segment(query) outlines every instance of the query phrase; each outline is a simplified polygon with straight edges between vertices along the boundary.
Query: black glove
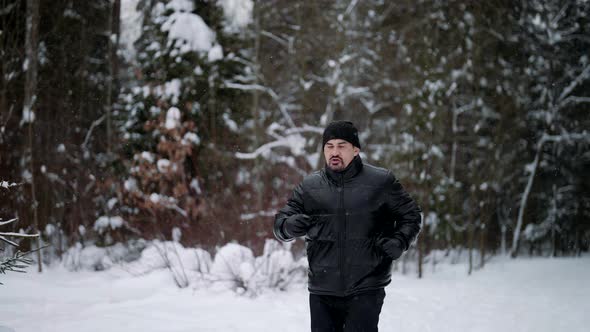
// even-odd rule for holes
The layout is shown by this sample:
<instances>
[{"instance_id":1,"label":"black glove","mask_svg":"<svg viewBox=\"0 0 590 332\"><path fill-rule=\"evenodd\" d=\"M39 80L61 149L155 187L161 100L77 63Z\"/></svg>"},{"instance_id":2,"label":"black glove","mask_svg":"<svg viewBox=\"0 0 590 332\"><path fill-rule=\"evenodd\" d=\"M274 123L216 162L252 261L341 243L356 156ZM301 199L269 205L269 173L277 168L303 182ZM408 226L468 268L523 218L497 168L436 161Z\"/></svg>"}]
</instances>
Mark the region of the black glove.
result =
<instances>
[{"instance_id":1,"label":"black glove","mask_svg":"<svg viewBox=\"0 0 590 332\"><path fill-rule=\"evenodd\" d=\"M289 237L299 237L305 235L312 225L314 219L309 216L304 214L296 214L288 217L285 221L283 225L283 230L285 234Z\"/></svg>"},{"instance_id":2,"label":"black glove","mask_svg":"<svg viewBox=\"0 0 590 332\"><path fill-rule=\"evenodd\" d=\"M396 260L403 254L404 250L403 246L400 240L395 238L379 238L376 242L377 247L379 247L387 256L393 260Z\"/></svg>"}]
</instances>

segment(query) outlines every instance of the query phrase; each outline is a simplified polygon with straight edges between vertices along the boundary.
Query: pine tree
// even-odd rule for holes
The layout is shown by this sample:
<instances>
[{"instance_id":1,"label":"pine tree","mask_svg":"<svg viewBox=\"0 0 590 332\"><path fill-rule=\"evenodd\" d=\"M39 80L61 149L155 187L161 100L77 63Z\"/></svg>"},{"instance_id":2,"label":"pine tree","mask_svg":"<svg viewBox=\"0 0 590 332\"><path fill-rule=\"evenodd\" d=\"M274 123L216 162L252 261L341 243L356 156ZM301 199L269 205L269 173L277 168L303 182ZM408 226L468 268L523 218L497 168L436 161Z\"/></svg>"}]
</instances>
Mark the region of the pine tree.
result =
<instances>
[{"instance_id":1,"label":"pine tree","mask_svg":"<svg viewBox=\"0 0 590 332\"><path fill-rule=\"evenodd\" d=\"M232 193L226 190L234 180L235 168L228 150L240 145L238 136L239 126L248 110L241 107L241 102L248 95L239 90L227 88L226 83L248 76L247 55L242 52L240 31L233 29L222 8L213 2L180 0L167 1L141 1L139 7L143 14L142 34L136 42L137 56L136 81L131 81L120 97L121 108L117 113L124 144L121 154L123 162L119 165L121 180L117 194L120 204L114 213L121 213L132 229L138 230L146 237L169 237L174 226L182 227L185 239L205 245L216 244L226 231L235 230L236 210L224 203Z\"/></svg>"}]
</instances>

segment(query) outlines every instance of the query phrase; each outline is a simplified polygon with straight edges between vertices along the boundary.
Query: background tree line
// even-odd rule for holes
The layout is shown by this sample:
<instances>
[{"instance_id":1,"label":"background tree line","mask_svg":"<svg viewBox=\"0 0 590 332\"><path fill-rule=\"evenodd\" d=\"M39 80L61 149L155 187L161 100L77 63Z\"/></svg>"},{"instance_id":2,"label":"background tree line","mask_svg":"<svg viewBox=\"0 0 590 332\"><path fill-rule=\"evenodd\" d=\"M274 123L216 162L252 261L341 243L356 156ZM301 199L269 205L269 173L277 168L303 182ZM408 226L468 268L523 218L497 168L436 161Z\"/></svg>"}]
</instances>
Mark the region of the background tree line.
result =
<instances>
[{"instance_id":1,"label":"background tree line","mask_svg":"<svg viewBox=\"0 0 590 332\"><path fill-rule=\"evenodd\" d=\"M334 119L351 119L360 128L364 160L391 169L424 209L424 228L411 256L420 260L437 251L469 250L470 266L481 266L492 253L570 255L588 250L590 238L590 121L589 2L580 0L522 1L357 1L242 1L240 7L224 1L140 0L133 4L139 19L133 23L121 21L122 0L76 1L0 0L0 179L20 183L16 190L0 190L0 219L18 218L11 231L41 232L41 242L54 244L45 250L45 260L60 256L70 245L94 243L104 246L135 238L173 238L176 234L184 244L209 249L234 240L261 252L265 239L272 237L271 226L275 211L282 206L294 185L308 172L323 166L320 137L324 126ZM125 37L131 28L138 32L134 38Z\"/></svg>"}]
</instances>

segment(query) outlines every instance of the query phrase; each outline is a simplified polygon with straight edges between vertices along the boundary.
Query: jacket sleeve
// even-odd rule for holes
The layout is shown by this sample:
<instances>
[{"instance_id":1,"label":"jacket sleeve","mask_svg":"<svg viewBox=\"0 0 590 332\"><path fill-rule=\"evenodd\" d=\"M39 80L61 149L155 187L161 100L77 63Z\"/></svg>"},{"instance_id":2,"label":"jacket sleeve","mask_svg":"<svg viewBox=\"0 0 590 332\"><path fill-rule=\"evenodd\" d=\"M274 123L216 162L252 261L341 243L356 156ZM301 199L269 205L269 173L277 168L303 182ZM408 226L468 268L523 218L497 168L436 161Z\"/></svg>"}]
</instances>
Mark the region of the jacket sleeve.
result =
<instances>
[{"instance_id":1,"label":"jacket sleeve","mask_svg":"<svg viewBox=\"0 0 590 332\"><path fill-rule=\"evenodd\" d=\"M274 236L281 241L286 242L294 240L294 238L287 235L284 231L283 225L288 217L292 215L299 214L304 214L303 195L303 191L302 184L299 184L293 191L291 196L288 200L285 206L279 210L275 217L273 229Z\"/></svg>"},{"instance_id":2,"label":"jacket sleeve","mask_svg":"<svg viewBox=\"0 0 590 332\"><path fill-rule=\"evenodd\" d=\"M410 245L414 242L420 231L421 227L422 218L421 214L422 210L406 191L396 177L389 171L387 182L387 204L394 219L385 226L383 237L387 239L397 239L403 246L402 250L407 251Z\"/></svg>"}]
</instances>

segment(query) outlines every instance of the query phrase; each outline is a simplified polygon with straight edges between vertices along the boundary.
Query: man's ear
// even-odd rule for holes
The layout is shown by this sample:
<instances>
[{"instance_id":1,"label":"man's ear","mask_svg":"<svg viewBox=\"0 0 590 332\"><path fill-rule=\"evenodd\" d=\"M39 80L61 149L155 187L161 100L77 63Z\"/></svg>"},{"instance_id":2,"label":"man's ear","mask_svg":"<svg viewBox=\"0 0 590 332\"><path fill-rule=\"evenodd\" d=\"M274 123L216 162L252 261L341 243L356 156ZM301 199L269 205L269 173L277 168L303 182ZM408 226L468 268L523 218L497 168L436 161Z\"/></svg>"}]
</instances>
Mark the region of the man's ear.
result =
<instances>
[{"instance_id":1,"label":"man's ear","mask_svg":"<svg viewBox=\"0 0 590 332\"><path fill-rule=\"evenodd\" d=\"M353 152L354 150L354 154L355 158L360 152L360 149L358 147L354 147Z\"/></svg>"}]
</instances>

